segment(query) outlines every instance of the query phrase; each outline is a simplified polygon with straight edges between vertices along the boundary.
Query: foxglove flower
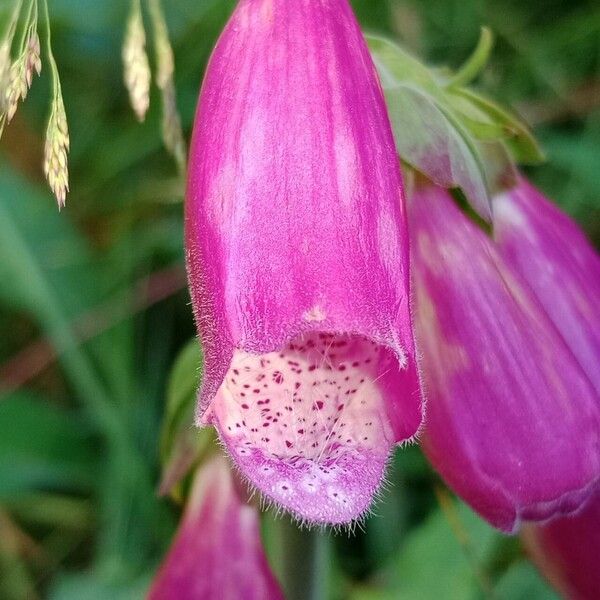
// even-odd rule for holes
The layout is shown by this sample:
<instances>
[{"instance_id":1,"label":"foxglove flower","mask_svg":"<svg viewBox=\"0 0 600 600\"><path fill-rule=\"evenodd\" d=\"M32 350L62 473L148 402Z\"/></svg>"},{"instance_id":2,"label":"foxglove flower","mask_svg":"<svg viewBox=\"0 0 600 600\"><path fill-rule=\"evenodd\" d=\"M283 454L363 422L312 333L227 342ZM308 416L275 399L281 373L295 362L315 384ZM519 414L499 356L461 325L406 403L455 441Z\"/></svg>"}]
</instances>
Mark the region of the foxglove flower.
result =
<instances>
[{"instance_id":1,"label":"foxglove flower","mask_svg":"<svg viewBox=\"0 0 600 600\"><path fill-rule=\"evenodd\" d=\"M494 231L499 245L506 259L527 281L548 314L568 344L600 396L600 258L576 225L543 195L524 179L520 179L516 188L494 199Z\"/></svg>"},{"instance_id":2,"label":"foxglove flower","mask_svg":"<svg viewBox=\"0 0 600 600\"><path fill-rule=\"evenodd\" d=\"M365 513L382 479L387 459L395 443L411 440L421 425L422 409L410 314L407 236L399 167L380 85L362 34L346 0L241 0L212 54L201 92L192 141L186 204L186 243L191 294L206 361L198 414L199 422L214 424L238 467L266 496L307 522L346 523Z\"/></svg>"},{"instance_id":3,"label":"foxglove flower","mask_svg":"<svg viewBox=\"0 0 600 600\"><path fill-rule=\"evenodd\" d=\"M196 474L184 516L175 540L165 561L160 569L148 595L148 600L237 600L241 598L249 600L275 600L284 599L279 586L270 570L261 545L257 509L244 503L238 491L227 461L220 455L209 460Z\"/></svg>"},{"instance_id":4,"label":"foxglove flower","mask_svg":"<svg viewBox=\"0 0 600 600\"><path fill-rule=\"evenodd\" d=\"M417 336L428 400L428 417L423 442L425 453L450 486L493 525L507 532L515 531L522 520L541 520L575 510L591 494L600 476L600 403L584 372L526 283L504 263L491 239L462 213L445 190L433 186L419 188L409 206L417 320Z\"/></svg>"},{"instance_id":5,"label":"foxglove flower","mask_svg":"<svg viewBox=\"0 0 600 600\"><path fill-rule=\"evenodd\" d=\"M596 496L575 515L555 520L545 526L529 526L524 533L524 539L533 559L552 584L569 600L597 600L600 596L600 496Z\"/></svg>"}]
</instances>

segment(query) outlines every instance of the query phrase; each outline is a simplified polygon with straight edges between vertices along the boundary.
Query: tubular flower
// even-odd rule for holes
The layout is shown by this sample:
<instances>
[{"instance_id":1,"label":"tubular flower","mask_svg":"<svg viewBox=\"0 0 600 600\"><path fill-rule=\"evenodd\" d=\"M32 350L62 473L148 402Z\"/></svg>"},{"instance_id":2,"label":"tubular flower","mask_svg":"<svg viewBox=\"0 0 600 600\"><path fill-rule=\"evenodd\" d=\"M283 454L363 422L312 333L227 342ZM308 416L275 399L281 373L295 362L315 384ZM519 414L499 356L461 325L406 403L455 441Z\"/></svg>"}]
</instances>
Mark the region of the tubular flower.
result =
<instances>
[{"instance_id":1,"label":"tubular flower","mask_svg":"<svg viewBox=\"0 0 600 600\"><path fill-rule=\"evenodd\" d=\"M197 472L179 531L165 561L159 571L148 595L148 600L213 600L217 598L225 600L236 600L240 598L251 600L283 600L283 595L269 567L261 545L258 516L256 509L244 503L238 492L228 464L223 456L215 456Z\"/></svg>"},{"instance_id":2,"label":"tubular flower","mask_svg":"<svg viewBox=\"0 0 600 600\"><path fill-rule=\"evenodd\" d=\"M569 600L597 600L600 596L600 496L596 496L576 515L555 520L544 526L529 526L524 533L524 541L534 560L551 583Z\"/></svg>"},{"instance_id":3,"label":"tubular flower","mask_svg":"<svg viewBox=\"0 0 600 600\"><path fill-rule=\"evenodd\" d=\"M213 423L241 472L271 500L309 522L345 523L364 514L380 484L388 456L395 443L411 439L419 429L423 415L410 314L407 236L399 167L380 85L362 34L346 0L241 0L212 54L201 92L192 141L186 208L186 238L190 289L206 362L198 413L201 423Z\"/></svg>"},{"instance_id":4,"label":"tubular flower","mask_svg":"<svg viewBox=\"0 0 600 600\"><path fill-rule=\"evenodd\" d=\"M516 188L494 199L494 229L499 246L506 259L527 281L548 314L568 344L600 396L600 259L583 234L573 222L524 179L520 179Z\"/></svg>"},{"instance_id":5,"label":"tubular flower","mask_svg":"<svg viewBox=\"0 0 600 600\"><path fill-rule=\"evenodd\" d=\"M423 440L424 449L435 468L471 506L494 525L507 532L515 531L522 520L541 520L576 510L591 494L600 476L600 403L584 372L526 283L505 264L491 239L462 213L445 190L433 186L419 188L410 203L409 212L413 250L417 333L428 400L428 418Z\"/></svg>"}]
</instances>

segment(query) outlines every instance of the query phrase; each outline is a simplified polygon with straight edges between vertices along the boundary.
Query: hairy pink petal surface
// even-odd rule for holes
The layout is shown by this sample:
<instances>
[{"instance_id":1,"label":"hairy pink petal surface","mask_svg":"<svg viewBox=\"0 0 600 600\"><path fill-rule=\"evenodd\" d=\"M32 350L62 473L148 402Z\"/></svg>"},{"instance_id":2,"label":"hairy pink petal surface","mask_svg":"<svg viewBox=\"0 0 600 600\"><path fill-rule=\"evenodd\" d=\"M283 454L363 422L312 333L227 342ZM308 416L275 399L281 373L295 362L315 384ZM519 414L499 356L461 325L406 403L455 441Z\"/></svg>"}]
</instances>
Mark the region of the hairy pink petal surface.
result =
<instances>
[{"instance_id":1,"label":"hairy pink petal surface","mask_svg":"<svg viewBox=\"0 0 600 600\"><path fill-rule=\"evenodd\" d=\"M283 596L268 564L261 545L258 514L255 508L245 504L238 492L228 464L223 456L214 456L197 472L182 522L172 546L152 585L147 600L237 600L243 598L249 600L283 600Z\"/></svg>"},{"instance_id":2,"label":"hairy pink petal surface","mask_svg":"<svg viewBox=\"0 0 600 600\"><path fill-rule=\"evenodd\" d=\"M359 517L368 507L382 479L388 455L395 444L412 438L422 422L420 386L410 319L407 235L399 167L382 93L372 61L347 0L241 0L214 50L203 84L192 139L186 209L186 238L191 295L207 362L198 409L198 421L215 423L225 445L245 476L272 500L310 522L343 523Z\"/></svg>"},{"instance_id":3,"label":"hairy pink petal surface","mask_svg":"<svg viewBox=\"0 0 600 600\"><path fill-rule=\"evenodd\" d=\"M409 207L416 291L417 336L428 398L428 418L423 441L428 457L452 488L493 525L508 532L516 531L521 520L542 520L575 510L591 494L600 476L600 405L585 374L525 282L505 264L490 239L461 212L446 191L432 186L418 190Z\"/></svg>"},{"instance_id":4,"label":"hairy pink petal surface","mask_svg":"<svg viewBox=\"0 0 600 600\"><path fill-rule=\"evenodd\" d=\"M526 545L536 563L549 580L569 600L597 600L600 596L600 495L590 501L575 515L555 520L544 526L531 526L526 529L524 537Z\"/></svg>"},{"instance_id":5,"label":"hairy pink petal surface","mask_svg":"<svg viewBox=\"0 0 600 600\"><path fill-rule=\"evenodd\" d=\"M576 224L522 177L514 189L494 199L494 229L497 241L505 258L528 282L546 311L567 342L591 381L600 397L600 258Z\"/></svg>"}]
</instances>

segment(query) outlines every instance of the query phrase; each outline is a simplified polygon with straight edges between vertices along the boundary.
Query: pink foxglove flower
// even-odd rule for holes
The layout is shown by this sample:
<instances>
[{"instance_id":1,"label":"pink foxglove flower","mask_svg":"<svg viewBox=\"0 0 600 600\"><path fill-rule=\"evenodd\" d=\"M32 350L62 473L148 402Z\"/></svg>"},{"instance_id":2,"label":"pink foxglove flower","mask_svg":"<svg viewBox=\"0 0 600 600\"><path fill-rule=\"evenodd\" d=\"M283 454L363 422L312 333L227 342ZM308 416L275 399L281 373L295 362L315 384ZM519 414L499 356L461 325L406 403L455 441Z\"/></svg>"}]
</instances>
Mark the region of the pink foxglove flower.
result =
<instances>
[{"instance_id":1,"label":"pink foxglove flower","mask_svg":"<svg viewBox=\"0 0 600 600\"><path fill-rule=\"evenodd\" d=\"M172 546L151 587L147 600L237 600L242 598L249 600L282 600L283 596L266 560L261 544L257 510L243 501L238 491L227 461L221 456L215 456L196 473L192 489L180 527Z\"/></svg>"},{"instance_id":2,"label":"pink foxglove flower","mask_svg":"<svg viewBox=\"0 0 600 600\"><path fill-rule=\"evenodd\" d=\"M422 423L422 405L410 315L407 235L399 167L381 88L362 34L346 0L241 0L213 52L202 87L192 141L186 207L186 240L191 294L206 361L198 414L200 422L214 424L237 466L268 498L309 522L345 523L367 511L382 479L388 457L395 444L413 438Z\"/></svg>"},{"instance_id":3,"label":"pink foxglove flower","mask_svg":"<svg viewBox=\"0 0 600 600\"><path fill-rule=\"evenodd\" d=\"M534 560L552 584L569 600L597 600L600 596L600 496L596 496L575 515L555 520L545 526L531 526L526 529L524 537L526 545Z\"/></svg>"},{"instance_id":4,"label":"pink foxglove flower","mask_svg":"<svg viewBox=\"0 0 600 600\"><path fill-rule=\"evenodd\" d=\"M418 189L409 206L417 317L417 333L428 400L428 418L422 442L431 462L453 489L492 524L510 533L516 530L522 520L540 520L573 511L590 496L600 477L600 401L582 369L526 283L504 263L492 240L460 211L446 190L431 186Z\"/></svg>"},{"instance_id":5,"label":"pink foxglove flower","mask_svg":"<svg viewBox=\"0 0 600 600\"><path fill-rule=\"evenodd\" d=\"M494 199L494 229L498 243L506 259L528 282L546 311L568 344L600 396L600 258L577 226L554 205L524 179L520 179L516 188Z\"/></svg>"}]
</instances>

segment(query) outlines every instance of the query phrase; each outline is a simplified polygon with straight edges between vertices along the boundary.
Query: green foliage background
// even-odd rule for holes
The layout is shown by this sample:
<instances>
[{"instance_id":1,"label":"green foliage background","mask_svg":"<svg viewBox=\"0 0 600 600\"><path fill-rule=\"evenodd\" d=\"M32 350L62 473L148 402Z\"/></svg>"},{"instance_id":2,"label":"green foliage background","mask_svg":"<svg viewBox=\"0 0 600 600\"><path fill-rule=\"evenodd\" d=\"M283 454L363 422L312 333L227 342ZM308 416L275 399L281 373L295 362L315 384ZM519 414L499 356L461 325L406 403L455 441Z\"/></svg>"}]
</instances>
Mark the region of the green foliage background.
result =
<instances>
[{"instance_id":1,"label":"green foliage background","mask_svg":"<svg viewBox=\"0 0 600 600\"><path fill-rule=\"evenodd\" d=\"M50 0L53 39L71 132L71 192L60 216L42 177L41 164L50 85L47 65L0 142L0 470L0 598L10 600L45 598L60 600L141 598L177 524L178 507L155 495L159 474L159 438L168 375L178 352L194 334L183 269L182 236L182 182L160 139L160 102L155 89L146 123L137 124L122 83L121 44L129 4L124 0ZM549 160L528 174L582 224L597 245L600 240L600 4L591 0L360 0L353 3L365 30L389 34L429 62L457 67L475 46L481 24L490 26L498 38L492 61L477 85L483 90L510 105L534 127ZM554 595L527 561L518 540L498 535L449 495L416 447L398 452L389 479L391 485L363 530L353 536L322 534L329 596L336 599L548 599ZM232 0L171 0L163 2L175 51L178 99L184 128L188 136L203 71L211 49L232 7ZM263 530L277 569L277 523L267 514ZM0 18L6 19L10 2L0 0Z\"/></svg>"}]
</instances>

